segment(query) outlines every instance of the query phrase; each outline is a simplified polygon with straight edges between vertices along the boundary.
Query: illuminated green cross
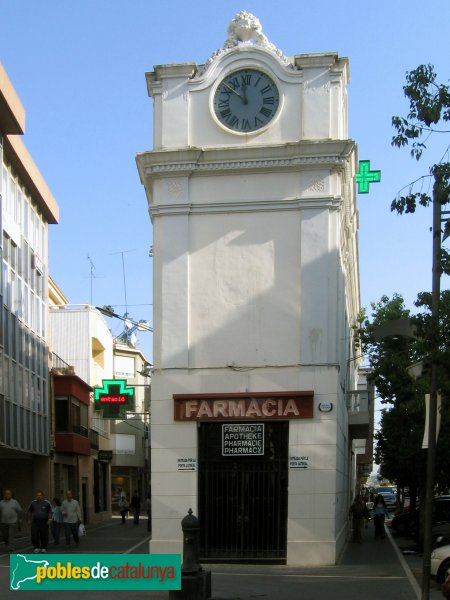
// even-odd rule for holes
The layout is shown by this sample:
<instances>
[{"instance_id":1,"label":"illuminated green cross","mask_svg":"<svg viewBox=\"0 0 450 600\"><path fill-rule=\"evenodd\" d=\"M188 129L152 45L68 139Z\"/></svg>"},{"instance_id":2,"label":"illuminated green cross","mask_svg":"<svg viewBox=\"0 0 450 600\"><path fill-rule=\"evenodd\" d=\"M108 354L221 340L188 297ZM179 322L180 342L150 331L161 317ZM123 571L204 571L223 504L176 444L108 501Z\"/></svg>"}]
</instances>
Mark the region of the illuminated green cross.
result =
<instances>
[{"instance_id":1,"label":"illuminated green cross","mask_svg":"<svg viewBox=\"0 0 450 600\"><path fill-rule=\"evenodd\" d=\"M369 184L372 183L381 181L381 170L370 171L370 160L360 160L359 163L359 171L356 175L356 181L358 185L358 193L369 193Z\"/></svg>"},{"instance_id":2,"label":"illuminated green cross","mask_svg":"<svg viewBox=\"0 0 450 600\"><path fill-rule=\"evenodd\" d=\"M126 419L126 411L134 411L134 394L135 392L133 387L127 387L127 380L102 380L102 387L94 387L94 409L103 411L103 419Z\"/></svg>"}]
</instances>

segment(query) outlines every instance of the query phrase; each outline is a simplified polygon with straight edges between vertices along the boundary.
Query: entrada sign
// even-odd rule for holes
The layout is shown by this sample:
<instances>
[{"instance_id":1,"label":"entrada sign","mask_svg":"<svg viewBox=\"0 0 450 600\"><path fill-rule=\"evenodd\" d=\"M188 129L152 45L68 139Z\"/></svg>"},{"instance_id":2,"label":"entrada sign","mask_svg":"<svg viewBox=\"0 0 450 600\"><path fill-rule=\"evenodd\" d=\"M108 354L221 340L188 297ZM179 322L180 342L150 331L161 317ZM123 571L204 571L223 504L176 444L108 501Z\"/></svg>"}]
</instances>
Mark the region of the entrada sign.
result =
<instances>
[{"instance_id":1,"label":"entrada sign","mask_svg":"<svg viewBox=\"0 0 450 600\"><path fill-rule=\"evenodd\" d=\"M313 391L308 391L296 392L248 393L222 394L174 394L174 421L222 420L289 419L313 418Z\"/></svg>"},{"instance_id":2,"label":"entrada sign","mask_svg":"<svg viewBox=\"0 0 450 600\"><path fill-rule=\"evenodd\" d=\"M103 411L103 419L125 419L127 411L134 411L134 387L127 387L127 380L116 380L102 380L103 387L98 387L94 388L94 406L95 410Z\"/></svg>"}]
</instances>

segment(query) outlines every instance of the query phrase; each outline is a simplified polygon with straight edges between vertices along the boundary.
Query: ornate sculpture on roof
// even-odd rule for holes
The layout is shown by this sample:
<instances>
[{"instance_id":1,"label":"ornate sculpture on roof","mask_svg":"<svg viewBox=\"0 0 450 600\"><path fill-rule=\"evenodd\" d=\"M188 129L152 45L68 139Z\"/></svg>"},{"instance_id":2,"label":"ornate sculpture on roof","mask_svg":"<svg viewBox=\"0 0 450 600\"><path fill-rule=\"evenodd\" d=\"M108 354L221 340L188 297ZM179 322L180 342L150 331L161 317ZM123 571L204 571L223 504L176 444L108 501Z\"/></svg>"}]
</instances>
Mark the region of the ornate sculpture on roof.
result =
<instances>
[{"instance_id":1,"label":"ornate sculpture on roof","mask_svg":"<svg viewBox=\"0 0 450 600\"><path fill-rule=\"evenodd\" d=\"M237 13L230 23L227 31L228 37L223 46L214 52L202 67L198 71L197 76L202 75L213 61L227 52L239 46L258 46L272 52L288 67L295 68L290 59L284 55L282 51L269 41L267 37L263 34L261 24L258 18L254 15L246 11L242 11Z\"/></svg>"}]
</instances>

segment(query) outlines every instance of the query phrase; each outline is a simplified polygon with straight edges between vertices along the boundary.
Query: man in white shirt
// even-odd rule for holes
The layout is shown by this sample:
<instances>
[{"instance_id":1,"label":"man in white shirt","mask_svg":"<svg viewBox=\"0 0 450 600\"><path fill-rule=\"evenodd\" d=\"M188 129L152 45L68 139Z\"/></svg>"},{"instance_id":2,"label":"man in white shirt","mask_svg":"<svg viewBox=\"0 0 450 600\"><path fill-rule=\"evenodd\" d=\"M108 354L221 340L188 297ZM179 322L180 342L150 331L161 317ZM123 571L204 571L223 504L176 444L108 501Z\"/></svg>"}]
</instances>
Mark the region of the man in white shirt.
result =
<instances>
[{"instance_id":1,"label":"man in white shirt","mask_svg":"<svg viewBox=\"0 0 450 600\"><path fill-rule=\"evenodd\" d=\"M79 538L78 531L79 525L82 520L81 511L78 501L73 498L72 490L68 490L66 494L66 498L61 505L61 511L63 518L64 528L66 541L66 545L70 547L71 534L77 547L79 544Z\"/></svg>"},{"instance_id":2,"label":"man in white shirt","mask_svg":"<svg viewBox=\"0 0 450 600\"><path fill-rule=\"evenodd\" d=\"M12 553L17 526L22 509L20 505L12 496L12 491L9 489L5 489L4 494L4 498L0 502L0 526L1 536L6 545L7 552Z\"/></svg>"}]
</instances>

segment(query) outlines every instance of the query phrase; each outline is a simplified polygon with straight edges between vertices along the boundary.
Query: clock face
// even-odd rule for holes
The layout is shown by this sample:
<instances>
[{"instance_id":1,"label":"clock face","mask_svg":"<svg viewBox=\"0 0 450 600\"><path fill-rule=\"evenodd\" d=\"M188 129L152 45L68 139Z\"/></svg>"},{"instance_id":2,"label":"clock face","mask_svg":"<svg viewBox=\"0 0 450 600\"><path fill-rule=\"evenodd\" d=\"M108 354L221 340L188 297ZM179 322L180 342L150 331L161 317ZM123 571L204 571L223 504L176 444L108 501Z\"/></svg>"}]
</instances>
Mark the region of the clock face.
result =
<instances>
[{"instance_id":1,"label":"clock face","mask_svg":"<svg viewBox=\"0 0 450 600\"><path fill-rule=\"evenodd\" d=\"M247 133L256 131L266 126L273 118L277 112L280 102L279 90L273 80L265 73L255 69L241 69L226 76L219 84L216 89L213 100L214 111L217 118L223 125L234 132Z\"/></svg>"}]
</instances>

